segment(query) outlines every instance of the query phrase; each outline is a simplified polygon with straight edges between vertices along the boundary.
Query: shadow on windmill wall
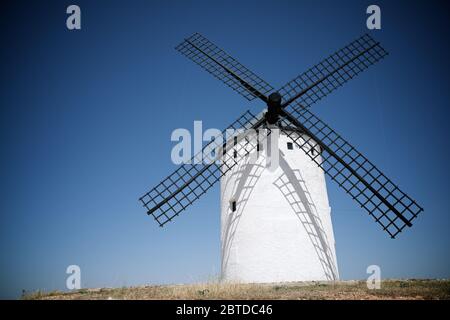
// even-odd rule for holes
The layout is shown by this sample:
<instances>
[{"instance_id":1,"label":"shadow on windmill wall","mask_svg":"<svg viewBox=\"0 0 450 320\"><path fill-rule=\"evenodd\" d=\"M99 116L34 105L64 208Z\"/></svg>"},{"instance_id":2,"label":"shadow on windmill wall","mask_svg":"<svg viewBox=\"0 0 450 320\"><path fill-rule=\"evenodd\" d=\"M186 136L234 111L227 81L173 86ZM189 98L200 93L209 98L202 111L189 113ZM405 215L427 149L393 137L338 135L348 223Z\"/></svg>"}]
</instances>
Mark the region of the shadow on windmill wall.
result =
<instances>
[{"instance_id":1,"label":"shadow on windmill wall","mask_svg":"<svg viewBox=\"0 0 450 320\"><path fill-rule=\"evenodd\" d=\"M273 183L277 188L281 192L292 209L292 212L298 217L308 236L314 248L327 280L338 280L338 274L335 260L320 217L303 178L299 170L293 170L286 161L281 150L279 162L282 173ZM236 176L236 186L232 197L237 203L235 212L230 212L226 215L226 219L225 223L226 227L222 236L222 248L221 252L222 270L224 270L228 263L230 251L240 219L245 211L246 206L254 188L265 169L265 157L260 157L255 164L250 164L245 162L238 166L236 166L230 174ZM228 185L224 185L222 192L226 189ZM227 179L227 183L233 180L234 179Z\"/></svg>"},{"instance_id":2,"label":"shadow on windmill wall","mask_svg":"<svg viewBox=\"0 0 450 320\"><path fill-rule=\"evenodd\" d=\"M328 239L316 207L304 180L299 170L292 170L282 154L279 161L282 172L281 176L273 183L283 195L290 206L301 222L307 233L310 240L313 245L318 258L322 266L324 272L328 280L338 280L338 274L334 256L333 256Z\"/></svg>"},{"instance_id":3,"label":"shadow on windmill wall","mask_svg":"<svg viewBox=\"0 0 450 320\"><path fill-rule=\"evenodd\" d=\"M237 186L233 193L232 199L236 199L236 212L231 212L227 215L226 228L223 235L221 251L222 271L228 263L229 256L235 233L239 224L240 219L245 209L251 194L262 173L265 169L265 161L264 157L259 157L254 165L245 161L242 165L237 166L232 170L231 175L236 175ZM233 179L228 179L227 184L232 180ZM224 186L223 190L226 190L227 185Z\"/></svg>"}]
</instances>

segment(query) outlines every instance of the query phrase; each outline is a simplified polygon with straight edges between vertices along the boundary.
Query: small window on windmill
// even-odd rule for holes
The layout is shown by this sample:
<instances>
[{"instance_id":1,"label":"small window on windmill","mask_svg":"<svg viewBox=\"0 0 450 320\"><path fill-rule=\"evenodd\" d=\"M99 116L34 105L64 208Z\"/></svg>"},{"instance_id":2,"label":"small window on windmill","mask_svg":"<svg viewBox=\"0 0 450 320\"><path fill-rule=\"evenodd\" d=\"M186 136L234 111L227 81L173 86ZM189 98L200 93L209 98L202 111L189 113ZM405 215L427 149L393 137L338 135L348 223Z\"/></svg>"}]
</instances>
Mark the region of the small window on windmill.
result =
<instances>
[{"instance_id":1,"label":"small window on windmill","mask_svg":"<svg viewBox=\"0 0 450 320\"><path fill-rule=\"evenodd\" d=\"M313 145L311 148L311 155L315 156L315 148Z\"/></svg>"},{"instance_id":2,"label":"small window on windmill","mask_svg":"<svg viewBox=\"0 0 450 320\"><path fill-rule=\"evenodd\" d=\"M262 143L258 143L257 146L257 150L258 152L263 150L263 146Z\"/></svg>"},{"instance_id":3,"label":"small window on windmill","mask_svg":"<svg viewBox=\"0 0 450 320\"><path fill-rule=\"evenodd\" d=\"M233 153L234 160L235 159L237 158L237 150L234 150Z\"/></svg>"},{"instance_id":4,"label":"small window on windmill","mask_svg":"<svg viewBox=\"0 0 450 320\"><path fill-rule=\"evenodd\" d=\"M236 211L236 201L232 200L234 201L231 201L231 211L234 212Z\"/></svg>"},{"instance_id":5,"label":"small window on windmill","mask_svg":"<svg viewBox=\"0 0 450 320\"><path fill-rule=\"evenodd\" d=\"M287 149L289 150L293 150L293 143L291 142L287 142Z\"/></svg>"},{"instance_id":6,"label":"small window on windmill","mask_svg":"<svg viewBox=\"0 0 450 320\"><path fill-rule=\"evenodd\" d=\"M234 146L238 145L237 144L237 142L238 140L236 136L234 138Z\"/></svg>"}]
</instances>

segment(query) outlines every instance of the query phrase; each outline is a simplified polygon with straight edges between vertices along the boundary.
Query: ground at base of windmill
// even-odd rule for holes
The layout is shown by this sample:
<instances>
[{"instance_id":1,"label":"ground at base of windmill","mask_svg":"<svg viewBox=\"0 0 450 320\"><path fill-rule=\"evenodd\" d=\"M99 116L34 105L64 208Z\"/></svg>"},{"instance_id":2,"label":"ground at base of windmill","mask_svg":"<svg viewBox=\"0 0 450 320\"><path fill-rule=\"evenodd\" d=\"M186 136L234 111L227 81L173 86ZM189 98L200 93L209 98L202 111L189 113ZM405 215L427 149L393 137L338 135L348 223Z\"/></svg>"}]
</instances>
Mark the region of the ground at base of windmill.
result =
<instances>
[{"instance_id":1,"label":"ground at base of windmill","mask_svg":"<svg viewBox=\"0 0 450 320\"><path fill-rule=\"evenodd\" d=\"M263 284L215 283L176 285L153 285L134 287L110 288L82 289L69 292L43 292L25 293L22 299L66 300L114 300L195 300L216 299L225 300L229 299L246 300L260 299L281 300L407 300L429 300L450 299L450 279L439 280L409 279L407 280L382 280L380 289L368 289L366 281L311 282L298 282Z\"/></svg>"}]
</instances>

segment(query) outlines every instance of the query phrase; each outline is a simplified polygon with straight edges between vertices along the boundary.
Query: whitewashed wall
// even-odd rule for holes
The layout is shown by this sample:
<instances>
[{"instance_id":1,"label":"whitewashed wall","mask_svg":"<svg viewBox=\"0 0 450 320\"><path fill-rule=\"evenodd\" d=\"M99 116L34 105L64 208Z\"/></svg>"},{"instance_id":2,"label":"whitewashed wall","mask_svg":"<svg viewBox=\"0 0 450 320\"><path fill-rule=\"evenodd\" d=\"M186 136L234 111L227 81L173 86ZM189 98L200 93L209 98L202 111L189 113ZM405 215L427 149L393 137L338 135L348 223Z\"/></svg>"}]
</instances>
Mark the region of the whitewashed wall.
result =
<instances>
[{"instance_id":1,"label":"whitewashed wall","mask_svg":"<svg viewBox=\"0 0 450 320\"><path fill-rule=\"evenodd\" d=\"M239 163L221 179L221 204L222 280L244 282L274 282L324 280L335 280L339 278L336 260L335 243L332 226L324 173L305 153L294 144L294 150L287 150L287 142L291 140L286 135L280 135L279 143L280 151L280 165L273 173L265 167L265 153L267 148L260 152L256 164L248 164L248 157L240 157ZM236 211L232 212L231 202L236 200ZM316 145L316 152L320 150Z\"/></svg>"}]
</instances>

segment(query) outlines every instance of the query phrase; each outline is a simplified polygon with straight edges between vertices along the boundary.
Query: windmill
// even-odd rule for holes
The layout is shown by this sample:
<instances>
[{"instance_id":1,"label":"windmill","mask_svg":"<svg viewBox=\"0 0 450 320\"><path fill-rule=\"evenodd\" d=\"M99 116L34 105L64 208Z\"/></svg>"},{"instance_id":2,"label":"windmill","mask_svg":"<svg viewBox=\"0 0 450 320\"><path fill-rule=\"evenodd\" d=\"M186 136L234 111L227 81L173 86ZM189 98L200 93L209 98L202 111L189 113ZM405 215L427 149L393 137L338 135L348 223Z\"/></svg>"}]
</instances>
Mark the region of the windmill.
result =
<instances>
[{"instance_id":1,"label":"windmill","mask_svg":"<svg viewBox=\"0 0 450 320\"><path fill-rule=\"evenodd\" d=\"M216 182L221 181L221 211L222 279L248 282L267 282L313 280L337 280L339 276L337 266L333 230L325 180L325 174L349 195L393 238L406 227L412 227L412 222L423 209L339 134L310 111L311 106L388 54L380 44L366 33L286 84L277 91L270 85L200 34L195 33L177 46L177 50L248 100L261 99L267 107L257 116L248 110L222 132L221 139L213 139L190 162L182 165L139 199L160 226L172 220L209 190ZM267 161L276 149L279 153L278 166L273 170L268 170ZM215 161L204 163L195 160L207 151L213 151ZM230 137L225 134L233 129L239 132ZM249 155L256 155L256 161L249 162Z\"/></svg>"}]
</instances>

